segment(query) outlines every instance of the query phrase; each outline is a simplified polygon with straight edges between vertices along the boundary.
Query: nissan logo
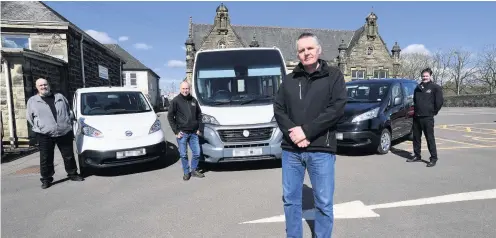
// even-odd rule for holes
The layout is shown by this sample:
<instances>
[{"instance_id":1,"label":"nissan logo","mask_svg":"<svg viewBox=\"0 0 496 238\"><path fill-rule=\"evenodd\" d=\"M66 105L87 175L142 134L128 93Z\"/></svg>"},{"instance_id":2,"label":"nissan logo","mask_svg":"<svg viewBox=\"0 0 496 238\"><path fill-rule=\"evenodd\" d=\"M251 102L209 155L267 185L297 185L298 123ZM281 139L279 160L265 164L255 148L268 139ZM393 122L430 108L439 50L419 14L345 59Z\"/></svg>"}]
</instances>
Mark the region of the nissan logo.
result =
<instances>
[{"instance_id":1,"label":"nissan logo","mask_svg":"<svg viewBox=\"0 0 496 238\"><path fill-rule=\"evenodd\" d=\"M126 130L125 135L129 137L132 136L133 133L131 131L127 131Z\"/></svg>"}]
</instances>

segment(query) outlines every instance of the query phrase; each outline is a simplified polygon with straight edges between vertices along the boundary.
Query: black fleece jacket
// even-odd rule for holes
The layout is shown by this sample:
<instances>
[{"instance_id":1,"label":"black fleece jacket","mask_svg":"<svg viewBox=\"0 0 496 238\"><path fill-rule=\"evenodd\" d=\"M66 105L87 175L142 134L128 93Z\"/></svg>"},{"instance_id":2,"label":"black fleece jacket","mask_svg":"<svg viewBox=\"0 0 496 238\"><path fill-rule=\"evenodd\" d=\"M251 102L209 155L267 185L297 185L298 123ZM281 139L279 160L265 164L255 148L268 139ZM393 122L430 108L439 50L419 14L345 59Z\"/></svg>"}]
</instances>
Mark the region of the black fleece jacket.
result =
<instances>
[{"instance_id":1,"label":"black fleece jacket","mask_svg":"<svg viewBox=\"0 0 496 238\"><path fill-rule=\"evenodd\" d=\"M168 111L168 120L171 128L176 136L180 131L184 132L193 133L199 129L202 119L200 106L195 98L189 94L188 96L183 96L182 94L178 94L171 102Z\"/></svg>"},{"instance_id":2,"label":"black fleece jacket","mask_svg":"<svg viewBox=\"0 0 496 238\"><path fill-rule=\"evenodd\" d=\"M329 66L325 61L319 60L319 64L318 70L309 75L304 69L301 63L285 78L281 84L274 102L274 108L275 118L284 137L281 147L286 150L297 151L303 151L328 152L335 153L337 148L335 132L337 123L344 113L344 109L347 99L346 87L344 77L342 73L338 68ZM292 142L289 136L289 129L297 126L301 126L310 144L307 148L300 148Z\"/></svg>"}]
</instances>

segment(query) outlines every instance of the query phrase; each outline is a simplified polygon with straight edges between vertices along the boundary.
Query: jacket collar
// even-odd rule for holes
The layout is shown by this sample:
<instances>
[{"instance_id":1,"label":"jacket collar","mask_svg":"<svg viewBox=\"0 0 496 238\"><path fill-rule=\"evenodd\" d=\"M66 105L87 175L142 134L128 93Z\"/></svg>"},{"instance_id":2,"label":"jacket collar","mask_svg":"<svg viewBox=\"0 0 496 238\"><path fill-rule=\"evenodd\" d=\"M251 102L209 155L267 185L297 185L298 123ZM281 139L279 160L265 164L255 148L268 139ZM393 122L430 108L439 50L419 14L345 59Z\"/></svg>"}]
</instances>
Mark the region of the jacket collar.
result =
<instances>
[{"instance_id":1,"label":"jacket collar","mask_svg":"<svg viewBox=\"0 0 496 238\"><path fill-rule=\"evenodd\" d=\"M294 73L295 71L295 74L304 74L309 76L312 78L317 78L321 77L326 76L329 74L329 67L325 60L319 59L318 60L319 65L316 71L310 74L307 73L302 63L300 62L293 70Z\"/></svg>"}]
</instances>

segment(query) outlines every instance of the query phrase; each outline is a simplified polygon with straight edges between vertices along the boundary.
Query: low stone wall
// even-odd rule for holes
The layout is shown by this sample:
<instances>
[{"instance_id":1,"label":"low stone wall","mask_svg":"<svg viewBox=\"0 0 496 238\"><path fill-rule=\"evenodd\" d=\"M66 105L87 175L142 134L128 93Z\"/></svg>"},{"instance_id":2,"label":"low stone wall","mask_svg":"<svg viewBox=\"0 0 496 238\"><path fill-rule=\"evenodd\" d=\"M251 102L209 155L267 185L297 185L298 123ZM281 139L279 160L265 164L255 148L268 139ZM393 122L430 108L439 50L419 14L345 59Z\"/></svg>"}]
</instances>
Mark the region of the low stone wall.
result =
<instances>
[{"instance_id":1,"label":"low stone wall","mask_svg":"<svg viewBox=\"0 0 496 238\"><path fill-rule=\"evenodd\" d=\"M482 95L467 95L449 96L445 96L444 98L445 100L444 105L446 107L496 107L496 94L488 95L489 94L486 94Z\"/></svg>"}]
</instances>

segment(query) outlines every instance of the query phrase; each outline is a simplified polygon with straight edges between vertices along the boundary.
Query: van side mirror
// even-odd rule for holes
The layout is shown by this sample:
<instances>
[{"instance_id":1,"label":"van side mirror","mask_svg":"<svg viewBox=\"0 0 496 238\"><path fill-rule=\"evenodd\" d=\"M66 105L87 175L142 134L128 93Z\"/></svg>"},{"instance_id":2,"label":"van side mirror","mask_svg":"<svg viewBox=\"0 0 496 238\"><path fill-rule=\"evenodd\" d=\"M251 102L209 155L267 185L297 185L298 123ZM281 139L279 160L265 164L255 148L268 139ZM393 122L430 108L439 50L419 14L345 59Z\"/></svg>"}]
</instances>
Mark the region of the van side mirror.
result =
<instances>
[{"instance_id":1,"label":"van side mirror","mask_svg":"<svg viewBox=\"0 0 496 238\"><path fill-rule=\"evenodd\" d=\"M396 97L395 96L393 105L396 106L401 104L401 98L400 97Z\"/></svg>"}]
</instances>

